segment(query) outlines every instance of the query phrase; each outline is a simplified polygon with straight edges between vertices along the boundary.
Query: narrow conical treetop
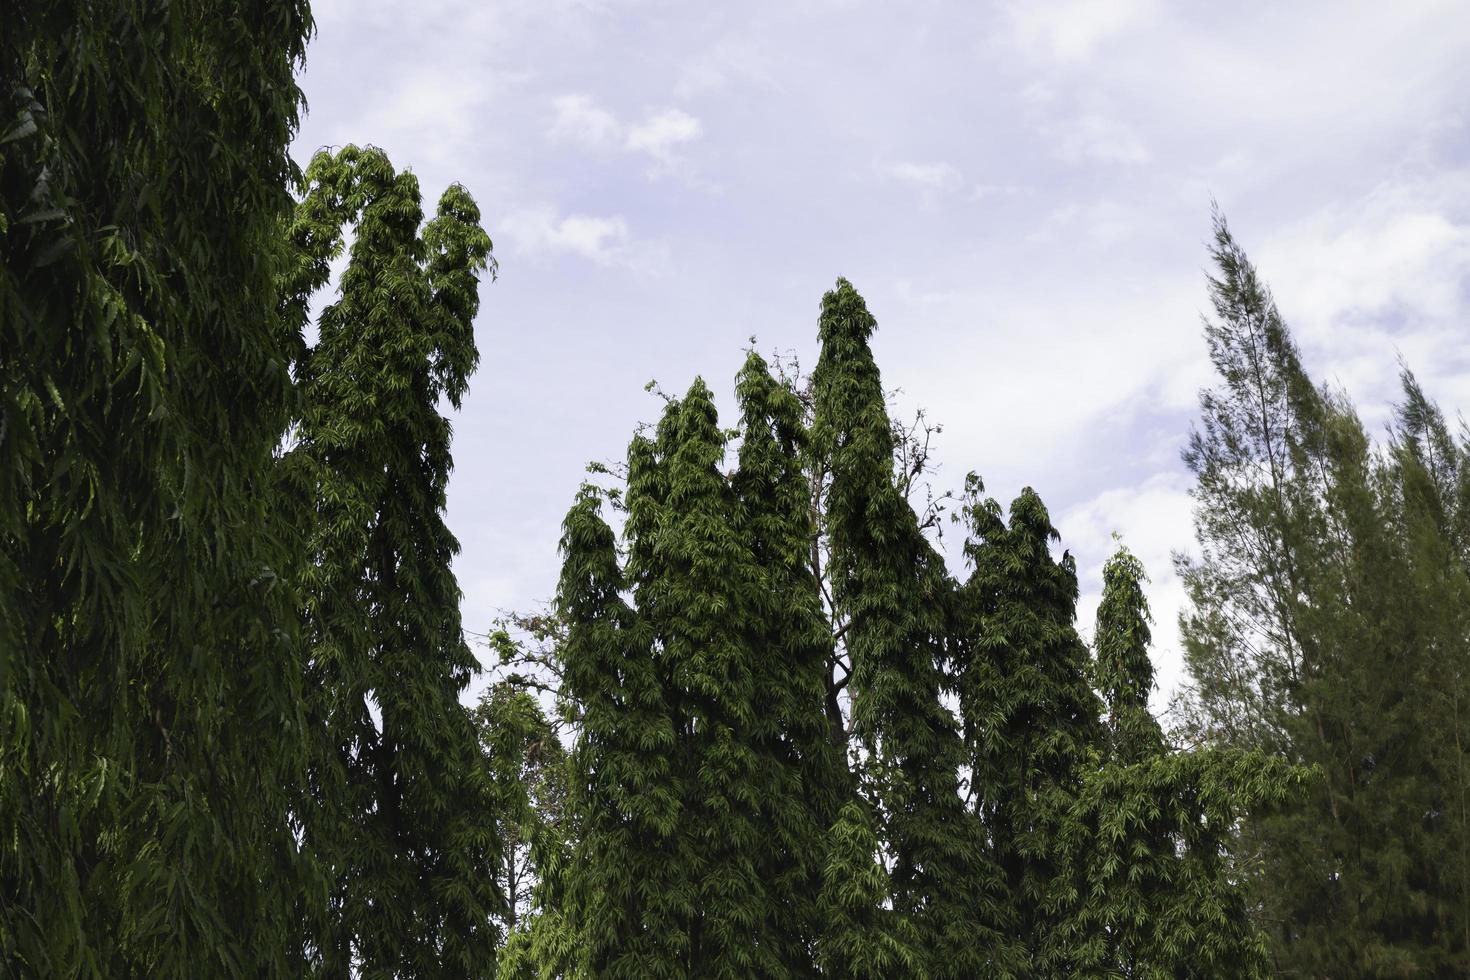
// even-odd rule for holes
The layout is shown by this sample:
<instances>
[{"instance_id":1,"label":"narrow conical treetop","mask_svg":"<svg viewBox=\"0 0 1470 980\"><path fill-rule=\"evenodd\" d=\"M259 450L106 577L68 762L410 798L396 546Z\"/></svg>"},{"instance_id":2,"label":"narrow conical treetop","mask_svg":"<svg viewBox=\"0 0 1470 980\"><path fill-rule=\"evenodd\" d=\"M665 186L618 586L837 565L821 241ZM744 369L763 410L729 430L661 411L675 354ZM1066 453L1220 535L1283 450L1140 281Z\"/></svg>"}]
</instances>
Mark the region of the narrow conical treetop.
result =
<instances>
[{"instance_id":1,"label":"narrow conical treetop","mask_svg":"<svg viewBox=\"0 0 1470 980\"><path fill-rule=\"evenodd\" d=\"M647 628L622 597L625 587L612 531L600 516L600 494L584 485L564 522L561 543L563 563L557 599L557 610L568 626L563 655L566 692L582 708L581 724L572 757L569 805L577 816L578 837L573 846L562 913L579 947L579 968L591 976L616 980L671 980L688 976L688 925L698 900L685 874L688 855L680 850L677 835L683 814L683 793L673 767L676 737L665 700L665 686ZM630 498L636 497L638 482L631 480Z\"/></svg>"},{"instance_id":2,"label":"narrow conical treetop","mask_svg":"<svg viewBox=\"0 0 1470 980\"><path fill-rule=\"evenodd\" d=\"M429 976L492 975L497 935L491 917L498 909L492 870L498 852L489 786L469 714L457 698L478 666L463 638L459 613L460 593L450 565L459 545L444 522L451 428L437 407L442 396L457 405L476 360L471 323L478 307L477 274L487 266L491 247L473 203L461 187L446 190L437 214L419 234L422 214L417 180L395 170L381 150L350 147L314 158L292 238L302 256L294 289L310 288L341 244L346 223L355 222L354 239L337 298L320 313L318 344L302 353L303 416L285 466L293 495L304 505L311 552L305 571L305 631L310 643L308 714L321 741L314 769L319 791L304 816L307 846L322 859L332 893L331 918L310 940L328 973L350 969Z\"/></svg>"},{"instance_id":3,"label":"narrow conical treetop","mask_svg":"<svg viewBox=\"0 0 1470 980\"><path fill-rule=\"evenodd\" d=\"M1141 562L1122 546L1104 566L1102 599L1098 607L1094 637L1096 687L1103 698L1108 756L1129 764L1161 753L1164 733L1149 709L1149 698L1153 687L1154 671L1147 651L1151 640L1148 607L1142 586L1147 579Z\"/></svg>"},{"instance_id":4,"label":"narrow conical treetop","mask_svg":"<svg viewBox=\"0 0 1470 980\"><path fill-rule=\"evenodd\" d=\"M1011 953L999 880L983 851L982 826L967 817L959 794L958 773L965 757L953 714L941 701L941 665L947 656L952 585L941 558L920 532L917 517L894 483L893 440L879 373L867 341L876 323L851 283L841 280L823 297L819 333L823 348L813 377L815 404L814 439L832 474L828 502L835 604L849 620L845 639L852 661L851 695L854 726L865 749L882 822L882 840L892 858L893 910L912 919L921 952L920 974L931 977L1004 976Z\"/></svg>"}]
</instances>

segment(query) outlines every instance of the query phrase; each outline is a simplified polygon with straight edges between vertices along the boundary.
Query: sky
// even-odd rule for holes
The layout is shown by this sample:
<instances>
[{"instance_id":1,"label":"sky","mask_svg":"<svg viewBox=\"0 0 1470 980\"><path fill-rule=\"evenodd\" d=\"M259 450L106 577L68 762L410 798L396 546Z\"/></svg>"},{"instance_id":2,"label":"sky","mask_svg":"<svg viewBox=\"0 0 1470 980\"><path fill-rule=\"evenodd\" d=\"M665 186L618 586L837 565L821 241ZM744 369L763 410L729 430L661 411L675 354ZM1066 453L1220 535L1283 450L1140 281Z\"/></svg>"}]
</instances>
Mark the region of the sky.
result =
<instances>
[{"instance_id":1,"label":"sky","mask_svg":"<svg viewBox=\"0 0 1470 980\"><path fill-rule=\"evenodd\" d=\"M898 408L939 421L936 486L958 488L972 469L1004 504L1029 484L1044 498L1081 575L1080 623L1087 634L1115 533L1148 567L1161 707L1183 678L1176 624L1183 599L1170 554L1192 548L1190 479L1178 456L1211 371L1201 334L1211 202L1217 202L1274 293L1314 377L1346 387L1373 433L1387 426L1400 355L1451 413L1470 403L1470 14L1461 0L1187 3L1135 0L682 3L671 0L417 0L410 16L400 0L315 0L317 31L301 81L309 106L293 151L303 165L319 147L374 143L419 177L428 207L448 182L463 183L478 201L500 265L497 281L485 284L475 333L482 361L455 425L448 521L463 547L456 564L466 629L484 631L505 610L535 608L555 593L559 525L590 462L619 460L637 424L656 420L662 403L644 387L651 380L676 395L702 375L733 422L733 378L750 344L815 364L818 302L839 275L854 282L880 323L872 343L887 387L900 389ZM958 535L949 536L946 557L962 572Z\"/></svg>"}]
</instances>

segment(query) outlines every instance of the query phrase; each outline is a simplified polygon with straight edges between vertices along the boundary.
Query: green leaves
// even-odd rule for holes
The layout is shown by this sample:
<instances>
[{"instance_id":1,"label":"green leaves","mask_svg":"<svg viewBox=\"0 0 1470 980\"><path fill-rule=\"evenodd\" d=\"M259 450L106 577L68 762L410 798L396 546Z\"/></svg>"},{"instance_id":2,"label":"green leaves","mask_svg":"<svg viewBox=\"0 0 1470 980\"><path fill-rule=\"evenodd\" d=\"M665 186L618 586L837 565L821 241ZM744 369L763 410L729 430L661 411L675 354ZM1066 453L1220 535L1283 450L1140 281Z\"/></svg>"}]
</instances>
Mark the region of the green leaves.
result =
<instances>
[{"instance_id":1,"label":"green leaves","mask_svg":"<svg viewBox=\"0 0 1470 980\"><path fill-rule=\"evenodd\" d=\"M298 98L293 76L310 24L300 4L267 2L230 8L180 1L163 12L128 2L100 8L66 2L14 13L0 44L0 457L0 854L0 944L6 973L67 976L296 976L292 912L303 879L290 817L303 761L298 659L289 596L254 586L262 568L286 567L296 542L269 505L272 455L286 424L290 393L274 308L273 271L280 258ZM272 718L274 738L260 739L255 720Z\"/></svg>"},{"instance_id":2,"label":"green leaves","mask_svg":"<svg viewBox=\"0 0 1470 980\"><path fill-rule=\"evenodd\" d=\"M495 871L505 860L498 808L508 805L483 764L474 727L458 696L478 667L460 632L459 591L449 564L459 547L443 520L450 456L450 427L437 408L441 396L457 405L478 358L471 325L478 306L478 275L490 262L490 245L472 199L457 185L444 194L437 215L423 228L417 179L394 169L382 151L351 146L313 159L289 235L297 254L282 282L284 316L304 318L313 292L324 285L349 223L356 224L337 299L322 308L317 346L296 349L303 402L294 447L282 461L283 492L296 503L308 543L302 625L309 645L307 713L316 741L312 762L313 795L302 813L306 847L322 864L332 903L304 940L329 975L349 969L417 977L493 975L498 932L491 918L506 914Z\"/></svg>"}]
</instances>

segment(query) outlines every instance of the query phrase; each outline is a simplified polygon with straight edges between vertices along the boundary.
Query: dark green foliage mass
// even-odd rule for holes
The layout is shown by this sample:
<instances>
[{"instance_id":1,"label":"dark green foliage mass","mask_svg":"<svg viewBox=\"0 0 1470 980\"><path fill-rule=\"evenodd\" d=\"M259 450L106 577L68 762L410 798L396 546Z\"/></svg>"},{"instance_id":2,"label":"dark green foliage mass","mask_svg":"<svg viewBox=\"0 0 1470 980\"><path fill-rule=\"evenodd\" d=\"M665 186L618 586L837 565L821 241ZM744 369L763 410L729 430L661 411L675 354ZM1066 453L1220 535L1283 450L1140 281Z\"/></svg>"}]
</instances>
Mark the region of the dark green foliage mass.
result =
<instances>
[{"instance_id":1,"label":"dark green foliage mass","mask_svg":"<svg viewBox=\"0 0 1470 980\"><path fill-rule=\"evenodd\" d=\"M889 878L879 859L879 843L866 804L853 800L844 806L829 833L819 906L825 923L817 947L822 976L837 980L885 980L892 977L923 976L923 955L908 915L889 906Z\"/></svg>"},{"instance_id":2,"label":"dark green foliage mass","mask_svg":"<svg viewBox=\"0 0 1470 980\"><path fill-rule=\"evenodd\" d=\"M768 976L781 971L777 945L768 934L780 925L753 856L769 839L762 829L756 736L754 648L747 630L757 622L749 606L759 585L751 552L735 531L735 497L719 467L726 451L711 394L698 379L683 400L670 402L655 441L655 464L661 468L663 493L654 527L655 564L644 569L637 596L640 612L649 621L665 672L678 744L676 756L686 800L681 829L691 863L684 868L697 909L690 926L690 974L712 977Z\"/></svg>"},{"instance_id":3,"label":"dark green foliage mass","mask_svg":"<svg viewBox=\"0 0 1470 980\"><path fill-rule=\"evenodd\" d=\"M1286 799L1304 776L1285 762L1235 750L1173 753L1147 706L1153 676L1142 568L1125 552L1108 565L1095 666L1074 625L1078 583L1071 556L1052 557L1056 532L1040 499L1028 488L1004 515L973 479L964 506L972 575L961 587L929 541L894 466L895 437L868 339L876 323L848 282L823 298L820 361L812 382L810 436L798 392L752 353L737 378L740 428L724 432L703 381L667 403L657 429L631 441L625 493L584 488L565 522L558 613L567 630L557 655L576 729L564 852L544 878L534 916L506 951L505 977L997 977L1261 975L1264 945L1230 870L1235 830L1243 816ZM829 696L845 655L853 670L846 692L855 741L846 760L846 715L834 728ZM598 510L605 495L624 511L625 562ZM824 610L820 562L831 570L833 608ZM726 473L730 437L740 438L733 469Z\"/></svg>"},{"instance_id":4,"label":"dark green foliage mass","mask_svg":"<svg viewBox=\"0 0 1470 980\"><path fill-rule=\"evenodd\" d=\"M63 3L6 4L0 33L0 973L16 976L298 976L291 935L303 877L289 814L305 756L294 613L279 579L296 546L269 506L271 464L292 403L285 328L276 317L274 279L285 258L280 230L290 212L293 166L287 154L301 99L294 80L311 24L300 0Z\"/></svg>"},{"instance_id":5,"label":"dark green foliage mass","mask_svg":"<svg viewBox=\"0 0 1470 980\"><path fill-rule=\"evenodd\" d=\"M822 609L819 584L810 559L815 528L806 466L808 442L797 395L772 377L764 360L752 351L737 378L736 390L741 409L741 439L737 470L731 477L736 509L735 527L749 546L755 577L744 600L752 674L752 748L756 756L757 788L764 840L758 848L757 874L767 883L771 933L782 976L809 976L814 971L813 944L828 926L819 899L826 834L852 791L842 748L833 741L824 710L834 640Z\"/></svg>"},{"instance_id":6,"label":"dark green foliage mass","mask_svg":"<svg viewBox=\"0 0 1470 980\"><path fill-rule=\"evenodd\" d=\"M1069 554L1055 561L1048 550L1058 536L1040 499L1029 487L1012 503L1008 525L994 499L979 499L980 482L972 475L963 512L970 526L965 552L974 570L964 588L956 679L969 756L971 810L986 828L995 863L1001 868L1033 971L1045 966L1063 976L1070 967L1068 955L1054 947L1051 908L1066 885L1057 866L1053 837L1059 832L1055 822L1078 791L1089 749L1098 744L1100 707L1089 683L1088 653L1074 626L1078 590L1075 566Z\"/></svg>"},{"instance_id":7,"label":"dark green foliage mass","mask_svg":"<svg viewBox=\"0 0 1470 980\"><path fill-rule=\"evenodd\" d=\"M626 587L611 528L601 519L599 495L585 487L564 522L558 608L568 625L563 656L566 688L582 707L582 719L573 753L569 805L576 814L578 831L566 885L565 912L583 969L591 976L613 978L670 978L682 976L689 949L687 926L695 905L682 870L684 864L677 835L684 797L674 771L675 733L648 630L621 594ZM638 464L630 475L630 508L641 507L632 491L644 476Z\"/></svg>"},{"instance_id":8,"label":"dark green foliage mass","mask_svg":"<svg viewBox=\"0 0 1470 980\"><path fill-rule=\"evenodd\" d=\"M471 322L478 306L477 273L489 263L490 245L473 202L457 184L444 192L436 216L423 227L417 179L394 169L381 150L349 148L313 159L290 237L300 256L283 289L287 314L303 315L307 297L327 281L328 262L341 251L348 223L356 231L337 296L318 316L319 339L297 361L303 404L292 450L284 460L286 493L301 505L308 546L303 575L303 631L308 653L306 710L317 745L312 760L312 799L302 812L306 842L327 876L329 915L307 944L325 975L417 976L464 976L492 974L497 931L490 919L501 907L493 873L500 857L489 777L482 765L474 725L458 698L477 666L460 631L459 591L449 564L459 547L442 519L451 460L449 423L438 411L441 397L458 406L477 359Z\"/></svg>"},{"instance_id":9,"label":"dark green foliage mass","mask_svg":"<svg viewBox=\"0 0 1470 980\"><path fill-rule=\"evenodd\" d=\"M588 574L564 577L560 610L570 623L565 658L572 695L583 708L577 754L573 805L582 837L573 854L568 917L592 952L591 971L599 975L759 977L813 976L825 835L847 786L843 760L828 731L822 703L831 648L808 555L811 519L800 452L804 438L796 396L775 381L759 358L751 358L739 380L744 430L736 474L724 474L725 441L708 388L697 380L684 398L669 401L653 439L637 436L630 447L627 495L628 582L636 610L622 603L618 559L598 529L602 598L593 604ZM567 519L567 576L574 569L573 531L589 520L586 495ZM629 836L605 833L605 821L642 828ZM636 751L613 755L613 746L637 736ZM637 659L638 685L631 685L627 660ZM647 699L634 707L625 700L641 688ZM639 796L618 789L619 784L641 786ZM583 875L601 883L586 889Z\"/></svg>"},{"instance_id":10,"label":"dark green foliage mass","mask_svg":"<svg viewBox=\"0 0 1470 980\"><path fill-rule=\"evenodd\" d=\"M828 504L835 603L848 619L845 641L852 657L852 715L873 778L883 844L892 858L892 909L911 920L919 953L918 976L998 976L1010 969L1010 909L1005 903L997 870L985 850L982 824L968 818L957 786L965 755L954 716L941 700L941 667L947 656L952 585L941 558L920 532L917 517L894 483L892 436L879 375L867 341L877 324L854 288L843 279L823 298L819 334L823 350L813 377L816 406L814 441L828 463L832 481Z\"/></svg>"},{"instance_id":11,"label":"dark green foliage mass","mask_svg":"<svg viewBox=\"0 0 1470 980\"><path fill-rule=\"evenodd\" d=\"M1206 392L1183 459L1194 475L1198 555L1178 560L1190 607L1181 625L1190 682L1170 733L1151 714L1150 622L1141 563L1122 550L1106 566L1092 654L1077 633L1077 567L1030 487L1005 510L972 478L960 503L969 575L960 583L936 546L946 494L911 505L934 427L895 425L869 343L877 322L846 279L821 299L818 364L807 388L750 352L735 381L738 426L724 430L702 379L630 443L623 489L582 488L562 526L560 584L536 675L501 676L473 712L460 702L478 665L465 641L446 510L451 424L476 366L480 276L496 267L476 202L452 184L426 216L417 179L371 147L318 153L303 176L287 155L302 101L295 82L312 24L305 0L57 2L8 5L0 22L0 973L22 977L493 977L499 980L966 980L970 978L1455 977L1470 969L1470 431L1452 427L1409 370L1387 440L1375 445L1345 393L1313 384L1265 284L1217 216L1206 343L1220 382Z\"/></svg>"},{"instance_id":12,"label":"dark green foliage mass","mask_svg":"<svg viewBox=\"0 0 1470 980\"><path fill-rule=\"evenodd\" d=\"M1069 975L1151 977L1263 977L1269 975L1265 939L1253 923L1229 861L1239 819L1297 799L1305 774L1261 753L1227 749L1172 751L1147 706L1154 675L1147 651L1150 635L1142 565L1122 548L1104 567L1104 588L1094 638L1096 683L1104 704L1105 740L1091 756L1080 787L1054 825L1052 843L1070 889L1057 896L1050 946L1062 953Z\"/></svg>"},{"instance_id":13,"label":"dark green foliage mass","mask_svg":"<svg viewBox=\"0 0 1470 980\"><path fill-rule=\"evenodd\" d=\"M1146 575L1141 562L1123 547L1104 565L1102 597L1097 612L1094 636L1094 685L1102 699L1105 711L1105 752L1107 759L1129 765L1163 753L1165 743L1162 728L1149 709L1149 699L1154 686L1154 669L1148 653L1151 637L1149 607L1143 590Z\"/></svg>"}]
</instances>

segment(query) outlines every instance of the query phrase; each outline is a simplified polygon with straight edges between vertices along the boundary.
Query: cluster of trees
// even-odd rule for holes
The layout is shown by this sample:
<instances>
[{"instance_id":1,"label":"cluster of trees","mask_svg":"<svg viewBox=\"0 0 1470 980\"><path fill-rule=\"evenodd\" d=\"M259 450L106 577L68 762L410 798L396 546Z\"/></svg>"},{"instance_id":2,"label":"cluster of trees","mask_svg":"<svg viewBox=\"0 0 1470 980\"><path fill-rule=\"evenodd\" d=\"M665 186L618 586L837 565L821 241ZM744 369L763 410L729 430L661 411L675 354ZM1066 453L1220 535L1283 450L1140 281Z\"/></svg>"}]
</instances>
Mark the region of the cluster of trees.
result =
<instances>
[{"instance_id":1,"label":"cluster of trees","mask_svg":"<svg viewBox=\"0 0 1470 980\"><path fill-rule=\"evenodd\" d=\"M295 83L311 23L299 0L140 2L28 4L8 7L0 40L0 607L0 972L19 977L475 976L493 967L499 935L497 788L460 695L477 665L462 634L450 561L458 546L441 518L451 454L441 399L457 405L476 360L472 324L491 246L466 191L451 186L426 224L417 181L373 149L319 155L303 176L287 154L302 100ZM352 241L336 295L307 330L313 300L351 229Z\"/></svg>"},{"instance_id":2,"label":"cluster of trees","mask_svg":"<svg viewBox=\"0 0 1470 980\"><path fill-rule=\"evenodd\" d=\"M891 419L868 339L876 325L856 290L844 280L822 300L819 362L806 385L776 374L753 352L735 379L740 425L724 431L704 381L667 403L657 427L632 439L622 481L583 487L565 521L555 643L542 659L572 731L557 817L531 823L539 881L528 913L511 929L503 975L533 977L886 977L1265 976L1269 953L1229 862L1241 819L1292 800L1308 774L1262 751L1235 747L1174 751L1150 711L1149 619L1140 564L1124 549L1110 561L1091 651L1076 631L1077 576L1071 555L1054 556L1057 534L1039 497L1028 488L1005 510L971 477L952 519L964 529L968 577L953 577L909 499L922 458ZM607 519L621 516L622 545Z\"/></svg>"},{"instance_id":3,"label":"cluster of trees","mask_svg":"<svg viewBox=\"0 0 1470 980\"><path fill-rule=\"evenodd\" d=\"M1375 449L1343 393L1311 384L1266 289L1219 219L1208 343L1222 383L1208 392L1185 459L1197 476L1199 557L1180 561L1193 604L1183 626L1190 675L1172 734L1148 711L1153 679L1144 568L1123 548L1108 563L1091 645L1077 632L1077 571L1034 490L1003 508L973 475L958 498L925 494L929 427L895 423L868 343L876 322L846 280L822 298L817 366L808 378L749 354L735 381L738 425L724 429L700 379L577 496L564 524L562 577L549 615L521 619L537 642L492 636L504 670L473 710L460 700L477 666L461 626L444 506L452 453L443 403L457 408L477 362L472 325L494 256L473 199L455 184L426 216L417 180L370 147L319 154L302 174L287 154L302 102L294 81L312 25L306 0L59 2L13 10L0 41L0 964L7 975L85 977L905 978L1454 976L1470 970L1470 787L1462 736L1470 590L1470 437L1454 434L1409 373L1389 444ZM966 573L956 575L935 545L947 522L961 532Z\"/></svg>"}]
</instances>

